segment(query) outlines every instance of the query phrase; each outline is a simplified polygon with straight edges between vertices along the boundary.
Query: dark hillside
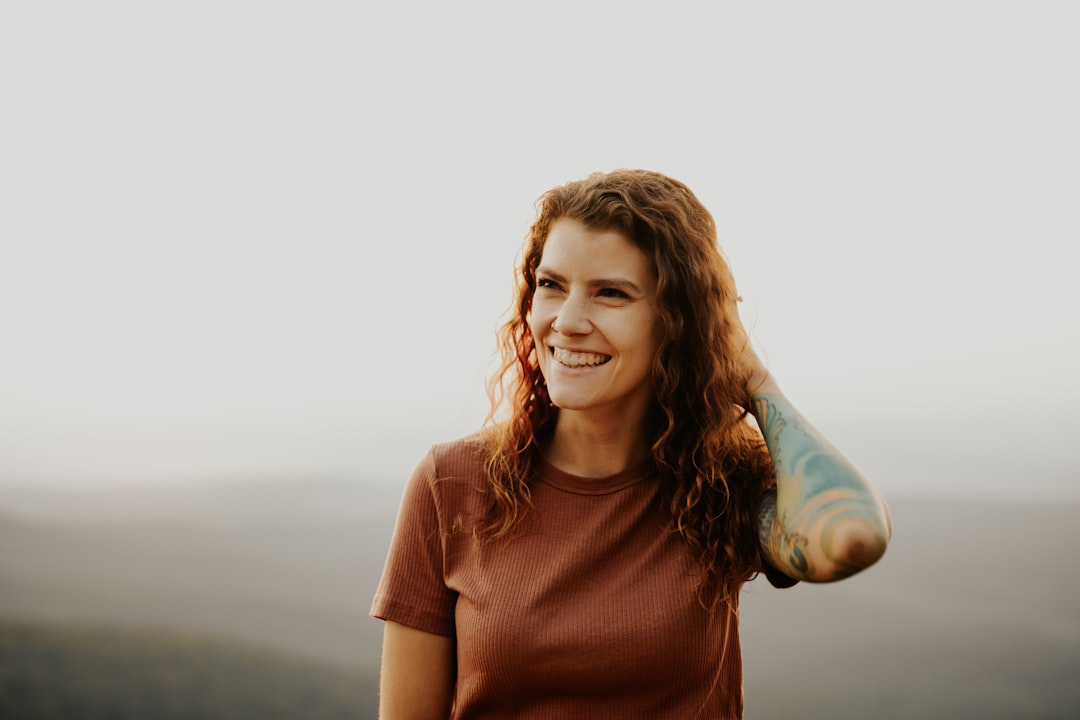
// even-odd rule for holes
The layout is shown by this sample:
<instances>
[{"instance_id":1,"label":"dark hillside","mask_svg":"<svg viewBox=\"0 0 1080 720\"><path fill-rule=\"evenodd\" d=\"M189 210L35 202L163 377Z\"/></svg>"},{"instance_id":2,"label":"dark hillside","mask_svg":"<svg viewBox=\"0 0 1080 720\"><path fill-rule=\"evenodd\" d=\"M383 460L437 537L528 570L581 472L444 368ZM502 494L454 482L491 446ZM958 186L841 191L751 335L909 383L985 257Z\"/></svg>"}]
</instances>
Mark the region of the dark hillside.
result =
<instances>
[{"instance_id":1,"label":"dark hillside","mask_svg":"<svg viewBox=\"0 0 1080 720\"><path fill-rule=\"evenodd\" d=\"M10 720L147 720L266 720L303 718L307 720L359 720L376 717L376 678L355 670L346 670L248 645L193 635L102 626L41 624L0 620L0 717Z\"/></svg>"},{"instance_id":2,"label":"dark hillside","mask_svg":"<svg viewBox=\"0 0 1080 720\"><path fill-rule=\"evenodd\" d=\"M390 485L308 482L117 494L0 491L0 617L9 621L0 627L0 718L274 718L373 717L382 625L368 617L401 492ZM895 537L881 563L864 574L837 584L775 590L759 579L748 586L740 605L747 720L805 717L845 720L1080 718L1080 572L1075 557L1076 500L1054 503L927 499L892 502ZM159 628L177 635L145 634L140 628ZM13 625L17 617L35 625Z\"/></svg>"}]
</instances>

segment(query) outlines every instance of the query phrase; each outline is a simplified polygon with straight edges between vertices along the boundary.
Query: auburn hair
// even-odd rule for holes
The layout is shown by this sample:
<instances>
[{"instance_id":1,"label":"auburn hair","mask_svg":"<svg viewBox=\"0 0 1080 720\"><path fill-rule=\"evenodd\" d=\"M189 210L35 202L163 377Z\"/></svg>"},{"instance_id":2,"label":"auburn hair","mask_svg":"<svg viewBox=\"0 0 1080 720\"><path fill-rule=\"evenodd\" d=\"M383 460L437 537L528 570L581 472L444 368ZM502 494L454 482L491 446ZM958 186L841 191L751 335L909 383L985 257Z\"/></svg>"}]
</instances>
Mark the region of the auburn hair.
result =
<instances>
[{"instance_id":1,"label":"auburn hair","mask_svg":"<svg viewBox=\"0 0 1080 720\"><path fill-rule=\"evenodd\" d=\"M495 538L509 531L530 505L530 482L540 461L542 444L553 428L559 411L550 401L528 320L539 266L549 231L556 220L569 217L594 230L618 230L646 254L656 272L662 343L651 363L657 402L649 421L650 459L664 487L662 497L673 526L699 560L703 570L702 585L714 601L732 601L743 583L754 576L760 565L755 516L763 491L771 479L772 465L760 434L748 422L750 368L744 359L734 278L718 244L714 218L685 184L661 174L640 169L600 173L551 189L536 200L537 215L525 239L516 274L514 300L498 332L500 363L487 388L492 406L485 426L486 468L492 503L484 534Z\"/></svg>"}]
</instances>

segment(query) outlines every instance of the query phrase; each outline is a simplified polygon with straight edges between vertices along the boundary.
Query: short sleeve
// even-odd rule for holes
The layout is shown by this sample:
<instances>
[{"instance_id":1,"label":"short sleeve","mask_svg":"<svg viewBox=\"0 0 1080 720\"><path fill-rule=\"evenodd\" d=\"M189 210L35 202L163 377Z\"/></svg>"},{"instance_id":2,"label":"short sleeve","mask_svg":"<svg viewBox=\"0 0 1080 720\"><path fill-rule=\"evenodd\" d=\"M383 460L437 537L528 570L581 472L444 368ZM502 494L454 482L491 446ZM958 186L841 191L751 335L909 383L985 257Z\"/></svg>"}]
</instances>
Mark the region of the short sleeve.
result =
<instances>
[{"instance_id":1,"label":"short sleeve","mask_svg":"<svg viewBox=\"0 0 1080 720\"><path fill-rule=\"evenodd\" d=\"M454 615L457 593L447 587L445 580L445 529L442 524L437 494L437 473L433 453L429 452L418 464L406 485L382 576L374 598L371 613L373 617L398 623L427 632L451 637L455 635Z\"/></svg>"}]
</instances>

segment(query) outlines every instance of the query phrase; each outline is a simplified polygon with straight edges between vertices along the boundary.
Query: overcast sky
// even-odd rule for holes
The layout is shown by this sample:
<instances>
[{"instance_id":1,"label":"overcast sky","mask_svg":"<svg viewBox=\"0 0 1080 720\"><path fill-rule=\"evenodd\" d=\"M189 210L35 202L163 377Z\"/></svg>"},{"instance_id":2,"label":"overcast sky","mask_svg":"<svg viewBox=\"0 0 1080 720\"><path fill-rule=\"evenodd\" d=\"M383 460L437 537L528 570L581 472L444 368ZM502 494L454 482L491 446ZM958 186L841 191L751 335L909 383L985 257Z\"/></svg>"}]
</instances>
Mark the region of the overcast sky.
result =
<instances>
[{"instance_id":1,"label":"overcast sky","mask_svg":"<svg viewBox=\"0 0 1080 720\"><path fill-rule=\"evenodd\" d=\"M478 427L486 409L483 387L498 319L510 300L512 266L541 191L596 170L643 166L685 180L714 213L758 343L788 394L808 416L848 439L850 455L911 457L911 442L925 455L963 446L952 463L1012 441L1017 464L1058 452L1058 486L1076 476L1064 459L1080 397L1075 248L1080 238L1079 12L1072 2L692 3L667 2L407 3L7 3L0 11L0 484L142 482L225 476L360 476L407 470L428 443Z\"/></svg>"}]
</instances>

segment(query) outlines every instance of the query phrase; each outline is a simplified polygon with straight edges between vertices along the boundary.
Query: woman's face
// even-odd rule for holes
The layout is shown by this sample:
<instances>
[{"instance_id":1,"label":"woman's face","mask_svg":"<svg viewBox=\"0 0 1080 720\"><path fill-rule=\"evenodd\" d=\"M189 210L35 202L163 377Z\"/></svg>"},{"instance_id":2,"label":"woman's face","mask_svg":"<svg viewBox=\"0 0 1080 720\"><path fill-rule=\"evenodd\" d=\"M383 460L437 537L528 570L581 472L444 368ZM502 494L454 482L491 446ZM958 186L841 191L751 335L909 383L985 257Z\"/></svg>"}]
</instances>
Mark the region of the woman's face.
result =
<instances>
[{"instance_id":1,"label":"woman's face","mask_svg":"<svg viewBox=\"0 0 1080 720\"><path fill-rule=\"evenodd\" d=\"M551 226L536 273L536 286L528 322L535 341L540 365L553 404L565 411L589 413L621 422L636 422L644 418L654 399L651 364L661 341L656 275L647 256L619 231L592 229L573 219L561 218Z\"/></svg>"}]
</instances>

